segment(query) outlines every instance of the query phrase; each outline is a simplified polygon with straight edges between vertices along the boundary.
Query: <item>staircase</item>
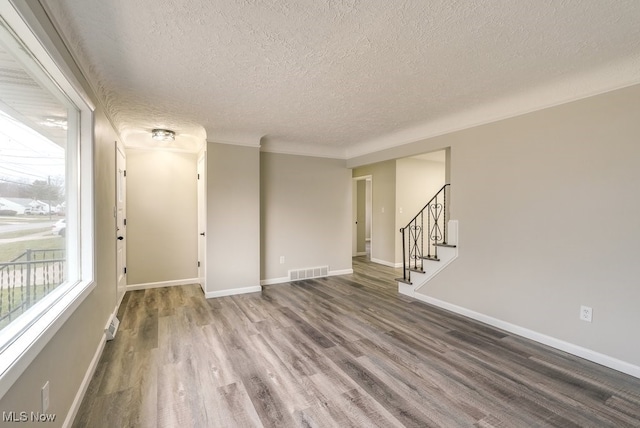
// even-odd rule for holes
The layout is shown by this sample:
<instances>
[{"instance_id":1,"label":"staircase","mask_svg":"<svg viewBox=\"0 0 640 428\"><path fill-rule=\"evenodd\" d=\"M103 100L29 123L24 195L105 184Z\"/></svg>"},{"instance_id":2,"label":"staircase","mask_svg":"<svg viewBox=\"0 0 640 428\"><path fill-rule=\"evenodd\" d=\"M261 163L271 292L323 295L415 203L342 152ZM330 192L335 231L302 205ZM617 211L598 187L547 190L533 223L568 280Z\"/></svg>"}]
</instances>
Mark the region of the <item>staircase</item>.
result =
<instances>
[{"instance_id":1,"label":"staircase","mask_svg":"<svg viewBox=\"0 0 640 428\"><path fill-rule=\"evenodd\" d=\"M449 199L450 185L446 183L431 199L417 215L404 227L399 230L402 235L403 277L396 279L401 294L412 296L432 278L456 258L458 254L458 220L449 220L447 201Z\"/></svg>"}]
</instances>

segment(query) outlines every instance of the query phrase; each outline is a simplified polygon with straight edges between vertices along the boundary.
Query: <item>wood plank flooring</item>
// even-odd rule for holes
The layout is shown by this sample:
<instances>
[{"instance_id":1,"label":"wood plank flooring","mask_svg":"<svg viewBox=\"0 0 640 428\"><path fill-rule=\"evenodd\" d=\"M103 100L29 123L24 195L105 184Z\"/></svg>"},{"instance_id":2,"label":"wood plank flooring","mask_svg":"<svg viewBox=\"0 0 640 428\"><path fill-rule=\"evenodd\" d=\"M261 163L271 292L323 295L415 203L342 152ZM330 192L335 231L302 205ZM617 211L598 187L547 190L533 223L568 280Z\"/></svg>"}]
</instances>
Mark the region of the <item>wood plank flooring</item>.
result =
<instances>
[{"instance_id":1,"label":"wood plank flooring","mask_svg":"<svg viewBox=\"0 0 640 428\"><path fill-rule=\"evenodd\" d=\"M260 293L206 300L198 285L127 292L119 312L120 327L115 340L108 342L74 423L74 427L431 427L640 427L640 380L399 295L393 278L399 275L398 271L355 258L353 275L268 286Z\"/></svg>"}]
</instances>

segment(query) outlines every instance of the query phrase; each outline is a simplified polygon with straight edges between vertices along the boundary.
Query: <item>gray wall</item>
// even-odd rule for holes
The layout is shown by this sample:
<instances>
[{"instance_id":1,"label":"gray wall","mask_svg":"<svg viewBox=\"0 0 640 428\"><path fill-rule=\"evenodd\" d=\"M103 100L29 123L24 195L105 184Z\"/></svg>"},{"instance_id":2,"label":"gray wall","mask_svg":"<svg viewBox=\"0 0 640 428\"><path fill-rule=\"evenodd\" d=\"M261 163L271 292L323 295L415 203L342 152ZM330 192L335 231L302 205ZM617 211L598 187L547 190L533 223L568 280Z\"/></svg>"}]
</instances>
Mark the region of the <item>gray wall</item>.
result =
<instances>
[{"instance_id":1,"label":"gray wall","mask_svg":"<svg viewBox=\"0 0 640 428\"><path fill-rule=\"evenodd\" d=\"M396 160L396 232L407 225L442 187L445 183L445 163L413 158L405 158ZM402 249L401 234L398 232L395 251L395 262L402 262ZM425 227L427 226L425 216Z\"/></svg>"},{"instance_id":2,"label":"gray wall","mask_svg":"<svg viewBox=\"0 0 640 428\"><path fill-rule=\"evenodd\" d=\"M0 411L41 411L41 400L40 391L45 382L50 381L50 407L48 411L57 415L55 423L46 426L61 426L70 409L96 351L101 342L108 319L116 304L115 225L113 210L115 199L115 141L117 136L102 113L96 114L95 163L95 201L96 223L95 247L96 255L96 287L52 338L22 375L0 401Z\"/></svg>"},{"instance_id":3,"label":"gray wall","mask_svg":"<svg viewBox=\"0 0 640 428\"><path fill-rule=\"evenodd\" d=\"M353 170L352 177L372 176L372 220L371 243L371 260L389 265L396 265L395 244L398 233L396 226L395 212L396 202L396 162L392 160L371 165L363 166Z\"/></svg>"},{"instance_id":4,"label":"gray wall","mask_svg":"<svg viewBox=\"0 0 640 428\"><path fill-rule=\"evenodd\" d=\"M229 145L209 142L207 148L207 276L206 293L234 290L249 287L258 287L260 283L260 155L259 148Z\"/></svg>"},{"instance_id":5,"label":"gray wall","mask_svg":"<svg viewBox=\"0 0 640 428\"><path fill-rule=\"evenodd\" d=\"M187 280L192 280L197 277L197 200L196 155L164 150L137 150L127 149L127 265L128 285Z\"/></svg>"},{"instance_id":6,"label":"gray wall","mask_svg":"<svg viewBox=\"0 0 640 428\"><path fill-rule=\"evenodd\" d=\"M590 98L416 143L349 161L350 165L383 160L389 156L410 155L451 146L452 218L459 220L460 233L459 258L421 291L428 296L640 366L640 341L634 340L640 322L637 256L637 243L640 239L640 200L636 184L640 182L640 119L640 86L634 86ZM580 305L593 306L593 323L587 323L578 319Z\"/></svg>"},{"instance_id":7,"label":"gray wall","mask_svg":"<svg viewBox=\"0 0 640 428\"><path fill-rule=\"evenodd\" d=\"M397 265L402 262L402 246L400 228L405 226L444 184L445 180L445 163L426 160L408 158L381 162L353 168L352 177L372 176L372 206L371 221L372 225L371 238L371 257L372 261L389 265Z\"/></svg>"},{"instance_id":8,"label":"gray wall","mask_svg":"<svg viewBox=\"0 0 640 428\"><path fill-rule=\"evenodd\" d=\"M331 271L351 269L351 177L344 160L340 160L268 153L261 153L261 227L262 239L261 278L267 280L286 277L289 269L293 269L328 265ZM280 264L280 256L285 256L285 262Z\"/></svg>"},{"instance_id":9,"label":"gray wall","mask_svg":"<svg viewBox=\"0 0 640 428\"><path fill-rule=\"evenodd\" d=\"M58 414L55 423L46 426L61 426L71 406L94 355L103 337L105 325L116 304L115 239L115 221L113 214L115 199L115 141L119 138L102 112L98 107L95 116L94 172L95 200L95 223L96 287L50 340L45 347L0 401L0 410L41 411L40 390L46 381L50 381L50 407L48 412ZM57 50L89 94L91 91L37 2L17 2L24 13L31 15L30 22L38 27L36 31L50 38L49 46Z\"/></svg>"}]
</instances>

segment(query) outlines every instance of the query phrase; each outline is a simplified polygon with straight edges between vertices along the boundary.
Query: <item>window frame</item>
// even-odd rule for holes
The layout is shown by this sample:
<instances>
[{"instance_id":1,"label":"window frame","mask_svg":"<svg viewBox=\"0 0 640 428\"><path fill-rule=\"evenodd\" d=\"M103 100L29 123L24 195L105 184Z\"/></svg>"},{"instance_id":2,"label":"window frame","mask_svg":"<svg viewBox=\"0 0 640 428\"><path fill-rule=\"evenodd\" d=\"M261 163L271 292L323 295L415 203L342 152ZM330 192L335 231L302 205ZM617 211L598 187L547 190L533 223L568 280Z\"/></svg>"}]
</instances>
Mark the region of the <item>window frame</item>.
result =
<instances>
[{"instance_id":1,"label":"window frame","mask_svg":"<svg viewBox=\"0 0 640 428\"><path fill-rule=\"evenodd\" d=\"M75 147L66 148L73 150L73 162L67 163L66 182L68 199L67 216L71 212L78 227L67 227L67 265L78 270L77 280L72 285L63 285L58 293L52 292L47 304L41 305L42 314L29 321L29 326L21 330L0 353L0 399L9 390L96 286L95 277L93 150L94 140L94 116L95 106L61 55L56 46L26 3L12 0L0 3L0 15L60 89L77 108L77 132L74 139Z\"/></svg>"}]
</instances>

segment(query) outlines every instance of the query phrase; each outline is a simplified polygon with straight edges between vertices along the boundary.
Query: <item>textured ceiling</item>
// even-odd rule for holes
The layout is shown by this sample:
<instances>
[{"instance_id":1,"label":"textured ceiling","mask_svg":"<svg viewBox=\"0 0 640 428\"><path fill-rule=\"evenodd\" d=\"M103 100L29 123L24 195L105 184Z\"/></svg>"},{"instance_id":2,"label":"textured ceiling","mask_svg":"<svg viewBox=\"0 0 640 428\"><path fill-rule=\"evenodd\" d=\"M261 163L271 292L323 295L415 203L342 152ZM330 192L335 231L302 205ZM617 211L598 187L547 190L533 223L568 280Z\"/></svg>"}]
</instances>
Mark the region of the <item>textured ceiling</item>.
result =
<instances>
[{"instance_id":1,"label":"textured ceiling","mask_svg":"<svg viewBox=\"0 0 640 428\"><path fill-rule=\"evenodd\" d=\"M640 0L476 0L447 1L332 0L195 0L187 2L168 0L42 0L106 108L128 147L149 145L149 130L163 126L177 131L176 146L195 151L203 140L262 146L266 150L347 158L640 82Z\"/></svg>"}]
</instances>

